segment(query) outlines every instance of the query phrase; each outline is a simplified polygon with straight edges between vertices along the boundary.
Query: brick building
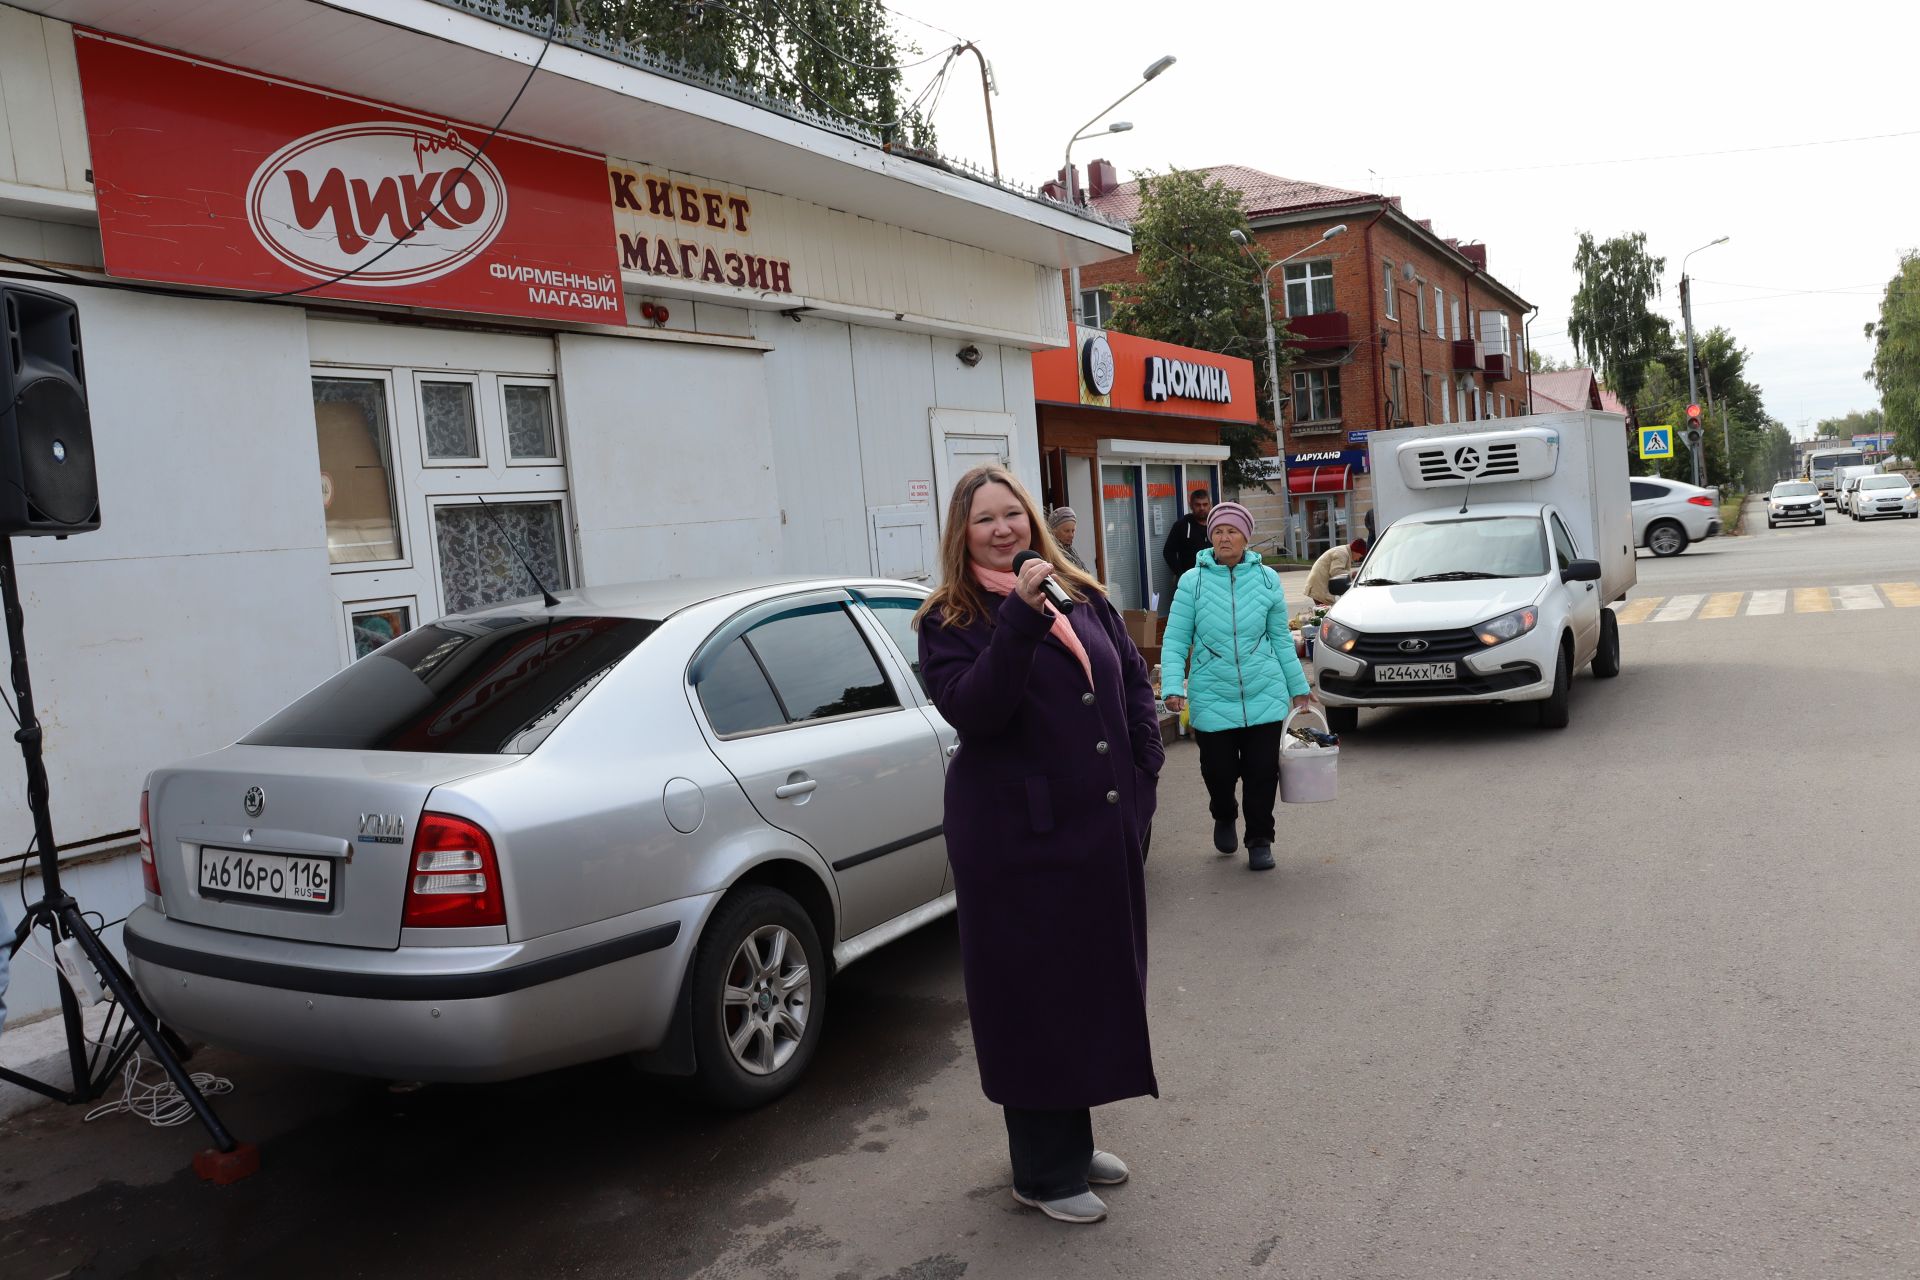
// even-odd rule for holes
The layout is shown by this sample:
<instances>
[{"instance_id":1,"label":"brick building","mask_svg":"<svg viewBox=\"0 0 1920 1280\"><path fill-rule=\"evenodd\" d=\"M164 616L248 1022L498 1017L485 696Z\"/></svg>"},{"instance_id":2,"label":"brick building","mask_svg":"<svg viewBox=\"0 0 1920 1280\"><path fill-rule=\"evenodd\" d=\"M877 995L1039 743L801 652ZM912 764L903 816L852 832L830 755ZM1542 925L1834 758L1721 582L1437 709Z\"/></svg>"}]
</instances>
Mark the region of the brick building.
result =
<instances>
[{"instance_id":1,"label":"brick building","mask_svg":"<svg viewBox=\"0 0 1920 1280\"><path fill-rule=\"evenodd\" d=\"M1527 411L1524 326L1533 306L1488 272L1487 247L1440 236L1428 220L1409 217L1397 198L1290 180L1235 164L1202 171L1239 192L1256 239L1273 261L1300 253L1274 273L1274 321L1289 330L1292 361L1284 370L1283 446L1296 542L1312 555L1361 531L1372 500L1365 445L1368 432L1386 427L1520 415ZM1137 273L1137 258L1130 255L1082 269L1079 311L1083 324L1103 325ZM1107 215L1130 220L1139 212L1138 183L1119 183L1112 164L1097 159L1089 166L1084 201ZM1279 522L1280 495L1255 492L1242 497L1263 522ZM1348 230L1322 244L1323 234L1340 224Z\"/></svg>"}]
</instances>

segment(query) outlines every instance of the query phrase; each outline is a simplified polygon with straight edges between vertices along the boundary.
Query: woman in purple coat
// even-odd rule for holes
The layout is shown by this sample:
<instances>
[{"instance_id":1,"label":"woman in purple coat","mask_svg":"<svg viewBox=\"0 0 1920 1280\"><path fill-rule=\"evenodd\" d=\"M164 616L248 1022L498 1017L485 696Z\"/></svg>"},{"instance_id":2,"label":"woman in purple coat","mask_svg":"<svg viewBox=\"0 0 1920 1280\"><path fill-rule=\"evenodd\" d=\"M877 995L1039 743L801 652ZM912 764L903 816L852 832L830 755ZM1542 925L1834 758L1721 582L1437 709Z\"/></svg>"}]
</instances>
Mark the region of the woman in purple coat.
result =
<instances>
[{"instance_id":1,"label":"woman in purple coat","mask_svg":"<svg viewBox=\"0 0 1920 1280\"><path fill-rule=\"evenodd\" d=\"M1147 667L1099 584L1062 556L1030 496L1007 470L989 465L967 473L955 488L941 545L942 583L919 615L922 674L931 698L961 738L946 779L945 836L955 882L964 977L983 1092L1005 1110L1016 1200L1066 1222L1099 1222L1107 1207L1089 1187L1126 1181L1126 1164L1093 1146L1090 1107L1156 1092L1146 1017L1147 941L1143 862L1164 751ZM1050 575L1076 605L1064 616L1045 602L1041 584ZM1014 571L1014 556L1029 549L1041 557Z\"/></svg>"}]
</instances>

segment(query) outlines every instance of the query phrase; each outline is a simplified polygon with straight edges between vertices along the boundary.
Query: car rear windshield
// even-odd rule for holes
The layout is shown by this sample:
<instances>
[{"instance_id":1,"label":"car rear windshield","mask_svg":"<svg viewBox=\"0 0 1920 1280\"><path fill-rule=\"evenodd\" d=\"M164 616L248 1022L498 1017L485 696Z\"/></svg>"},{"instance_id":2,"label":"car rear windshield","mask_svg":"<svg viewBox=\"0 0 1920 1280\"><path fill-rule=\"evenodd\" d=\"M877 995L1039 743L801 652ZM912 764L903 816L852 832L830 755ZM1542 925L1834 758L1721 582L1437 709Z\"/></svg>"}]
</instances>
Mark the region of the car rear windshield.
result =
<instances>
[{"instance_id":1,"label":"car rear windshield","mask_svg":"<svg viewBox=\"0 0 1920 1280\"><path fill-rule=\"evenodd\" d=\"M1907 487L1909 482L1903 477L1897 476L1877 476L1864 479L1859 484L1860 489L1903 489Z\"/></svg>"},{"instance_id":2,"label":"car rear windshield","mask_svg":"<svg viewBox=\"0 0 1920 1280\"><path fill-rule=\"evenodd\" d=\"M241 741L253 745L462 754L528 754L541 743L604 676L659 626L656 621L605 617L555 617L517 614L442 620L407 633L357 661L274 716Z\"/></svg>"},{"instance_id":3,"label":"car rear windshield","mask_svg":"<svg viewBox=\"0 0 1920 1280\"><path fill-rule=\"evenodd\" d=\"M1504 516L1396 524L1387 530L1365 562L1361 581L1402 583L1454 579L1538 576L1548 572L1547 550L1543 523L1538 516Z\"/></svg>"},{"instance_id":4,"label":"car rear windshield","mask_svg":"<svg viewBox=\"0 0 1920 1280\"><path fill-rule=\"evenodd\" d=\"M1775 485L1772 491L1772 496L1777 498L1786 497L1815 496L1818 492L1818 487L1810 482L1788 482Z\"/></svg>"}]
</instances>

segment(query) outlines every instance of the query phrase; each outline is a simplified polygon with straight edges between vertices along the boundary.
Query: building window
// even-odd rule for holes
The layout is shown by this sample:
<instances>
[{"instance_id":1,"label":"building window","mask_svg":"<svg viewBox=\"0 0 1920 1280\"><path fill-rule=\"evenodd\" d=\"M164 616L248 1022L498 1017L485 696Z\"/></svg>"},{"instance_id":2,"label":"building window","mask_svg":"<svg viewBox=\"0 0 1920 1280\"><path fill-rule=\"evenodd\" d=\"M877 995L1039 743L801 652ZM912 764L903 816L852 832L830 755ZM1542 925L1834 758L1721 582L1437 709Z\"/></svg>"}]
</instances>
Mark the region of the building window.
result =
<instances>
[{"instance_id":1,"label":"building window","mask_svg":"<svg viewBox=\"0 0 1920 1280\"><path fill-rule=\"evenodd\" d=\"M1452 340L1459 341L1462 337L1462 331L1459 299L1452 299L1450 303L1450 332Z\"/></svg>"},{"instance_id":2,"label":"building window","mask_svg":"<svg viewBox=\"0 0 1920 1280\"><path fill-rule=\"evenodd\" d=\"M1334 311L1333 266L1331 259L1289 264L1285 268L1287 315L1302 316Z\"/></svg>"},{"instance_id":3,"label":"building window","mask_svg":"<svg viewBox=\"0 0 1920 1280\"><path fill-rule=\"evenodd\" d=\"M1426 286L1422 283L1416 282L1415 294L1416 310L1419 326L1422 332L1428 331L1428 313L1426 307Z\"/></svg>"},{"instance_id":4,"label":"building window","mask_svg":"<svg viewBox=\"0 0 1920 1280\"><path fill-rule=\"evenodd\" d=\"M445 612L456 613L538 594L542 586L555 592L571 587L562 506L558 499L539 501L498 501L479 504L456 503L435 506L433 512ZM539 578L537 585L528 570Z\"/></svg>"},{"instance_id":5,"label":"building window","mask_svg":"<svg viewBox=\"0 0 1920 1280\"><path fill-rule=\"evenodd\" d=\"M393 471L393 445L389 423L387 381L382 378L315 377L312 383L329 559L330 563L360 565L403 560L403 549Z\"/></svg>"},{"instance_id":6,"label":"building window","mask_svg":"<svg viewBox=\"0 0 1920 1280\"><path fill-rule=\"evenodd\" d=\"M1293 406L1296 423L1328 421L1338 421L1341 417L1341 391L1338 370L1316 369L1295 372L1293 376Z\"/></svg>"},{"instance_id":7,"label":"building window","mask_svg":"<svg viewBox=\"0 0 1920 1280\"><path fill-rule=\"evenodd\" d=\"M1113 310L1111 296L1106 289L1082 289L1080 296L1080 322L1083 326L1104 329L1110 326Z\"/></svg>"},{"instance_id":8,"label":"building window","mask_svg":"<svg viewBox=\"0 0 1920 1280\"><path fill-rule=\"evenodd\" d=\"M1404 368L1397 364L1391 364L1388 370L1389 419L1391 426L1409 421L1405 397L1405 379Z\"/></svg>"},{"instance_id":9,"label":"building window","mask_svg":"<svg viewBox=\"0 0 1920 1280\"><path fill-rule=\"evenodd\" d=\"M353 659L358 660L411 630L414 603L411 597L389 601L363 602L348 606Z\"/></svg>"},{"instance_id":10,"label":"building window","mask_svg":"<svg viewBox=\"0 0 1920 1280\"><path fill-rule=\"evenodd\" d=\"M557 463L559 459L553 384L537 382L510 382L502 380L502 389L509 456L512 463Z\"/></svg>"},{"instance_id":11,"label":"building window","mask_svg":"<svg viewBox=\"0 0 1920 1280\"><path fill-rule=\"evenodd\" d=\"M476 400L477 378L456 376L449 378L421 378L418 383L425 461L427 465L446 464L483 464Z\"/></svg>"},{"instance_id":12,"label":"building window","mask_svg":"<svg viewBox=\"0 0 1920 1280\"><path fill-rule=\"evenodd\" d=\"M1423 372L1421 377L1423 398L1423 422L1431 423L1437 420L1436 415L1434 395L1434 378L1432 374Z\"/></svg>"},{"instance_id":13,"label":"building window","mask_svg":"<svg viewBox=\"0 0 1920 1280\"><path fill-rule=\"evenodd\" d=\"M1397 293L1394 282L1394 265L1389 261L1382 261L1383 278L1383 290L1385 302L1385 314L1388 319L1397 319Z\"/></svg>"},{"instance_id":14,"label":"building window","mask_svg":"<svg viewBox=\"0 0 1920 1280\"><path fill-rule=\"evenodd\" d=\"M1443 309L1444 305L1444 291L1441 287L1436 285L1433 291L1433 329L1441 339L1445 340L1447 333Z\"/></svg>"}]
</instances>

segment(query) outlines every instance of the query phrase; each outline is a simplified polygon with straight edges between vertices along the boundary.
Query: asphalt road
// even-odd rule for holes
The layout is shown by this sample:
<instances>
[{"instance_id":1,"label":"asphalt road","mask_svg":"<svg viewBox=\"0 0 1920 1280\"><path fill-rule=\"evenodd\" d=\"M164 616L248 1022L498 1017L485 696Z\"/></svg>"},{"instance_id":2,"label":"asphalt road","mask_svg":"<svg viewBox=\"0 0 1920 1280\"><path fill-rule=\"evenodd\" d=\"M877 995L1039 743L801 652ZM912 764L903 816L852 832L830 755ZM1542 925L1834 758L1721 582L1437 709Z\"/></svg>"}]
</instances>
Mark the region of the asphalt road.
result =
<instances>
[{"instance_id":1,"label":"asphalt road","mask_svg":"<svg viewBox=\"0 0 1920 1280\"><path fill-rule=\"evenodd\" d=\"M1624 675L1576 680L1570 729L1541 731L1521 709L1368 713L1344 747L1338 804L1281 811L1280 870L1260 876L1212 853L1192 748L1172 753L1151 862L1153 1027L1162 1094L1097 1111L1096 1136L1134 1167L1104 1225L1056 1225L1010 1202L1001 1120L978 1094L950 924L931 928L851 968L834 988L829 1035L809 1081L782 1103L749 1116L712 1116L610 1064L493 1088L432 1088L411 1094L212 1052L197 1063L236 1080L222 1107L234 1129L261 1139L267 1167L250 1182L215 1190L183 1170L199 1135L49 1108L0 1129L0 1276L177 1276L1002 1277L1908 1277L1920 1272L1920 1066L1914 1059L1920 991L1920 844L1913 838L1920 612L1897 585L1920 581L1920 522L1837 523L1708 543L1672 561L1640 560L1643 621L1623 628Z\"/></svg>"}]
</instances>

